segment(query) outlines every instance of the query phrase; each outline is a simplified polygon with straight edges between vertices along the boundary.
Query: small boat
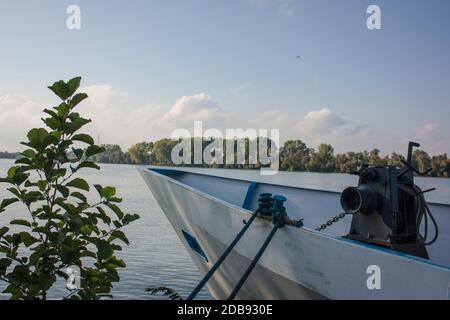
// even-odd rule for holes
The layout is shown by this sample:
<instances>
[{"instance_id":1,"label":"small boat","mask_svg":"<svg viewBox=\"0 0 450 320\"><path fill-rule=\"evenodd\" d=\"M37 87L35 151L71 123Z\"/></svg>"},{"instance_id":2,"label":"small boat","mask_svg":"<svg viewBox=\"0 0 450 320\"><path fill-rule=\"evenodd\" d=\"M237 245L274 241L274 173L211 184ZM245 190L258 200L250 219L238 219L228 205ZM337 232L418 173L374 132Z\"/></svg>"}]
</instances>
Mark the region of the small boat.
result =
<instances>
[{"instance_id":1,"label":"small boat","mask_svg":"<svg viewBox=\"0 0 450 320\"><path fill-rule=\"evenodd\" d=\"M285 208L290 219L301 221L303 226L288 225L279 229L235 298L244 300L259 299L426 299L447 300L450 296L450 204L438 201L428 202L427 206L439 228L439 237L425 247L425 240L420 234L413 239L404 235L412 228L401 229L398 225L412 226L404 221L408 217L394 216L387 205L373 204L363 179L359 177L359 186L344 190L326 190L300 186L294 183L280 184L280 177L260 176L256 179L254 172L247 171L180 168L142 167L139 171L198 268L202 276L208 272L247 222L258 207L258 195L266 193L286 196ZM272 221L259 216L206 284L214 299L227 299L273 228ZM398 200L397 192L405 191L405 185L390 190L385 182L377 192L390 192L383 201L389 198L392 204ZM388 177L393 168L365 168L372 170L381 177ZM428 239L434 238L436 231L431 228L432 222L428 217ZM394 217L395 229L386 228L386 221ZM337 216L347 204L346 212L353 210L353 214ZM403 173L394 171L398 175L413 177L406 168ZM405 199L399 207L403 213L408 203ZM376 207L378 212L372 215L366 213ZM356 204L364 199L366 204ZM281 178L289 173L280 173ZM388 239L381 238L386 234Z\"/></svg>"}]
</instances>

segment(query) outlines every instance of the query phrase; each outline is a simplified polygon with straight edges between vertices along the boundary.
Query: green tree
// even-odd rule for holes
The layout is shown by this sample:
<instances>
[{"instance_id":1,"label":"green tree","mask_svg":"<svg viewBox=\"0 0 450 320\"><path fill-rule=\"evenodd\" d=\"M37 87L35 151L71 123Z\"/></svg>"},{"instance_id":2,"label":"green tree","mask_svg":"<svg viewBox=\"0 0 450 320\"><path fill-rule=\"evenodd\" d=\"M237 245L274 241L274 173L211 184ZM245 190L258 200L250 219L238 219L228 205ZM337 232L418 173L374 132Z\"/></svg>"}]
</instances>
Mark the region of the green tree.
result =
<instances>
[{"instance_id":1,"label":"green tree","mask_svg":"<svg viewBox=\"0 0 450 320\"><path fill-rule=\"evenodd\" d=\"M93 156L90 160L91 160L97 163L101 163L124 164L131 164L132 162L129 153L124 153L119 145L113 145L107 144L109 145L101 145L101 146L105 151L99 154Z\"/></svg>"},{"instance_id":2,"label":"green tree","mask_svg":"<svg viewBox=\"0 0 450 320\"><path fill-rule=\"evenodd\" d=\"M173 161L172 163L171 157L172 149L179 143L178 141L174 141L170 139L164 139L154 142L152 155L154 160L150 163L165 166L173 166Z\"/></svg>"},{"instance_id":3,"label":"green tree","mask_svg":"<svg viewBox=\"0 0 450 320\"><path fill-rule=\"evenodd\" d=\"M402 162L403 161L405 161L405 159L402 155L398 154L395 152L393 152L389 158L388 161L388 165L397 167L398 168L399 168L404 166Z\"/></svg>"},{"instance_id":4,"label":"green tree","mask_svg":"<svg viewBox=\"0 0 450 320\"><path fill-rule=\"evenodd\" d=\"M150 164L155 161L154 160L153 152L154 144L152 143L142 142L132 146L128 151L132 163L137 164Z\"/></svg>"},{"instance_id":5,"label":"green tree","mask_svg":"<svg viewBox=\"0 0 450 320\"><path fill-rule=\"evenodd\" d=\"M8 185L12 198L3 200L0 205L0 213L13 203L22 203L25 212L22 217L10 221L10 227L0 227L0 279L9 285L3 292L10 295L10 299L47 299L48 293L59 278L67 280L66 267L77 266L81 272L81 287L70 290L65 298L78 299L97 299L110 295L113 283L120 280L118 268L125 268L125 262L115 256L115 252L122 249L118 242L129 244L127 237L121 229L140 217L130 214L126 214L117 206L121 199L117 197L115 188L94 185L99 197L94 203L89 202L85 193L92 189L86 180L75 177L80 170L100 168L88 159L105 150L95 145L93 138L78 131L91 121L82 117L73 109L88 97L85 93L75 93L79 87L81 78L75 78L67 82L59 81L48 88L62 100L57 107L43 110L48 116L42 119L46 127L29 130L27 141L22 143L27 147L22 156L0 181Z\"/></svg>"},{"instance_id":6,"label":"green tree","mask_svg":"<svg viewBox=\"0 0 450 320\"><path fill-rule=\"evenodd\" d=\"M442 154L444 155L433 156L431 160L432 174L433 176L438 177L442 177L449 178L450 176L450 159L448 159L447 154Z\"/></svg>"},{"instance_id":7,"label":"green tree","mask_svg":"<svg viewBox=\"0 0 450 320\"><path fill-rule=\"evenodd\" d=\"M376 149L373 149L373 150L369 152L368 159L368 164L372 165L373 166L380 166L387 165L388 161L388 159L380 157L380 150Z\"/></svg>"},{"instance_id":8,"label":"green tree","mask_svg":"<svg viewBox=\"0 0 450 320\"><path fill-rule=\"evenodd\" d=\"M430 168L431 166L431 160L429 156L425 151L421 150L415 150L413 156L413 163L417 168L420 172L424 172Z\"/></svg>"},{"instance_id":9,"label":"green tree","mask_svg":"<svg viewBox=\"0 0 450 320\"><path fill-rule=\"evenodd\" d=\"M16 159L20 157L20 154L18 153L11 153L6 151L4 152L0 152L0 159Z\"/></svg>"},{"instance_id":10,"label":"green tree","mask_svg":"<svg viewBox=\"0 0 450 320\"><path fill-rule=\"evenodd\" d=\"M291 140L286 142L280 150L280 166L282 170L295 171L305 171L307 168L307 166L311 159L312 149L308 148L306 144L299 140Z\"/></svg>"},{"instance_id":11,"label":"green tree","mask_svg":"<svg viewBox=\"0 0 450 320\"><path fill-rule=\"evenodd\" d=\"M336 168L336 159L334 156L334 150L332 146L328 144L321 144L316 152L313 152L311 160L307 166L307 170L315 172L334 172Z\"/></svg>"}]
</instances>

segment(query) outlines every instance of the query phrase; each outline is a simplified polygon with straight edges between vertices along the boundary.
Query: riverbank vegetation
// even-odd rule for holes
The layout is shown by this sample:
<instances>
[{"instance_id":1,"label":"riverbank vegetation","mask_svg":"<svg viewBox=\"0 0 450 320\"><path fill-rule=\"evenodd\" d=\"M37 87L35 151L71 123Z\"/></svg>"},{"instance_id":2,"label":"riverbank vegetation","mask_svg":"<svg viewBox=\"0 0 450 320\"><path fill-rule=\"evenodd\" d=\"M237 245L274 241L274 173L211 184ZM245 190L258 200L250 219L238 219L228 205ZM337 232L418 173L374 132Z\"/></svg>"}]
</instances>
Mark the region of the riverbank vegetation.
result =
<instances>
[{"instance_id":1,"label":"riverbank vegetation","mask_svg":"<svg viewBox=\"0 0 450 320\"><path fill-rule=\"evenodd\" d=\"M284 143L280 149L280 171L291 171L349 173L356 170L363 164L380 165L390 165L401 167L404 156L395 152L385 156L381 155L380 150L374 149L370 151L339 153L335 153L334 148L328 144L322 144L316 149L310 147L300 140L291 140ZM128 164L167 166L172 166L171 155L171 150L179 142L169 139L164 139L154 142L144 142L133 145L129 150L124 152L119 145L103 145L105 152L93 156L92 161L99 163ZM429 168L433 170L427 174L433 177L450 177L450 160L447 154L431 155L422 150L415 150L414 155L414 163L422 172ZM186 165L184 166L235 169L259 169L262 165L236 165L218 164L204 165ZM206 140L203 144L204 148L210 143Z\"/></svg>"},{"instance_id":2,"label":"riverbank vegetation","mask_svg":"<svg viewBox=\"0 0 450 320\"><path fill-rule=\"evenodd\" d=\"M6 151L5 152L1 152L0 150L0 159L18 159L20 157L20 153L14 153L16 152L11 153Z\"/></svg>"}]
</instances>

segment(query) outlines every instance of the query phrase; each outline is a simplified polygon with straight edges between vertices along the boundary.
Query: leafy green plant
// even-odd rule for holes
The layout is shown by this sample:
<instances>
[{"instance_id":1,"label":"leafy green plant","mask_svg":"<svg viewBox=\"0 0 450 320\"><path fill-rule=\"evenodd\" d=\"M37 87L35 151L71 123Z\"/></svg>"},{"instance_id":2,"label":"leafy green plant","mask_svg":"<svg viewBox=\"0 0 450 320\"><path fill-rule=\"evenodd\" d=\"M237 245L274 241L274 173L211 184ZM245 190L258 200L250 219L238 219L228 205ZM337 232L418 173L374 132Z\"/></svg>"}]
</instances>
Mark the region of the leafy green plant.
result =
<instances>
[{"instance_id":1,"label":"leafy green plant","mask_svg":"<svg viewBox=\"0 0 450 320\"><path fill-rule=\"evenodd\" d=\"M176 301L177 300L183 300L182 296L179 294L173 289L166 287L158 287L156 288L148 288L147 287L146 292L149 292L149 294L155 296L160 295L165 296L170 300Z\"/></svg>"},{"instance_id":2,"label":"leafy green plant","mask_svg":"<svg viewBox=\"0 0 450 320\"><path fill-rule=\"evenodd\" d=\"M104 151L102 147L96 146L92 137L78 131L92 121L80 116L74 109L89 96L84 93L76 93L80 85L81 78L77 77L67 82L59 81L48 88L63 101L53 109L45 109L46 118L42 119L47 128L34 128L27 134L28 141L21 143L28 147L7 173L7 177L1 178L0 182L8 185L8 190L14 197L2 201L0 205L0 214L12 203L21 203L25 209L22 218L9 221L15 231L6 226L0 227L0 279L8 284L3 292L9 294L11 299L47 299L48 292L58 281L69 280L65 270L71 266L77 266L81 273L81 286L67 291L66 299L99 299L110 295L114 283L120 280L118 269L126 266L124 261L116 257L116 252L122 249L118 243L130 244L127 237L121 229L140 217L135 214L126 214L117 205L123 200L116 196L116 189L108 186L94 185L98 198L94 203L89 203L87 194L92 188L88 182L76 176L82 169L101 169L89 158Z\"/></svg>"}]
</instances>

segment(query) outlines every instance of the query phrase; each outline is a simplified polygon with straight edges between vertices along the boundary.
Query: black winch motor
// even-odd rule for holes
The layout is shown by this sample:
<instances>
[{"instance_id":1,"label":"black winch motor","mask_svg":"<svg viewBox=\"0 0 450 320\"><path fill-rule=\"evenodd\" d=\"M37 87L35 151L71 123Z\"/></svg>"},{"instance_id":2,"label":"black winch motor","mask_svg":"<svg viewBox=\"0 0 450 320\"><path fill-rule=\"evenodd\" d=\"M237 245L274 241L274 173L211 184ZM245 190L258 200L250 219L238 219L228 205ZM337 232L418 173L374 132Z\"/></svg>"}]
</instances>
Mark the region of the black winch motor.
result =
<instances>
[{"instance_id":1,"label":"black winch motor","mask_svg":"<svg viewBox=\"0 0 450 320\"><path fill-rule=\"evenodd\" d=\"M414 183L414 172L423 175L429 172L420 173L412 165L412 156L413 146L418 148L419 144L410 142L407 161L402 161L405 167L401 169L390 166L363 166L358 173L359 177L358 187L350 187L344 190L341 196L341 204L345 212L353 215L350 231L346 238L381 246L420 257L427 258L426 241L420 234L420 224L425 215L429 215L435 226L436 232L435 238L432 242L436 240L438 232L437 225L424 199L423 194L433 190L421 191Z\"/></svg>"}]
</instances>

